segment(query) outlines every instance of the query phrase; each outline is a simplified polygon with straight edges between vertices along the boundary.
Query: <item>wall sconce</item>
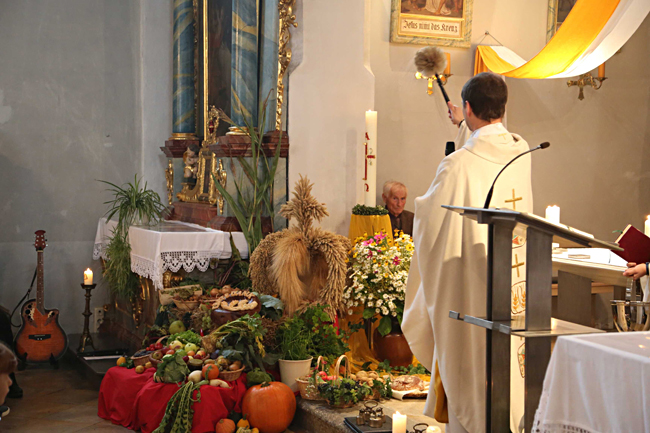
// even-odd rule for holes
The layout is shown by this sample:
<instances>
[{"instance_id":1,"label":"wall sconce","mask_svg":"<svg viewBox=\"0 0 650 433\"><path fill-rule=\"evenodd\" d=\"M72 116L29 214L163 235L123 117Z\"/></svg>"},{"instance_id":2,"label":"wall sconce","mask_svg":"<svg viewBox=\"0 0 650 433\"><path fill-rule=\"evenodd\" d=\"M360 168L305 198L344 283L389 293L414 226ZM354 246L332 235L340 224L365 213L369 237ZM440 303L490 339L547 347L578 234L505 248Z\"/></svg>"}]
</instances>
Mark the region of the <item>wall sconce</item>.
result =
<instances>
[{"instance_id":1,"label":"wall sconce","mask_svg":"<svg viewBox=\"0 0 650 433\"><path fill-rule=\"evenodd\" d=\"M579 94L578 99L583 101L584 97L584 87L589 86L596 90L600 89L602 85L603 81L607 79L605 75L605 62L598 67L598 77L593 77L590 72L585 74L581 75L578 80L570 80L566 83L568 87L575 86L579 86Z\"/></svg>"},{"instance_id":2,"label":"wall sconce","mask_svg":"<svg viewBox=\"0 0 650 433\"><path fill-rule=\"evenodd\" d=\"M447 60L446 68L443 73L438 75L442 84L442 85L446 85L448 78L454 75L450 73L450 53L445 53ZM428 80L427 91L428 96L433 94L433 83L437 80L435 76L431 77L425 76L419 72L415 72L415 78L419 80L420 79L424 79Z\"/></svg>"}]
</instances>

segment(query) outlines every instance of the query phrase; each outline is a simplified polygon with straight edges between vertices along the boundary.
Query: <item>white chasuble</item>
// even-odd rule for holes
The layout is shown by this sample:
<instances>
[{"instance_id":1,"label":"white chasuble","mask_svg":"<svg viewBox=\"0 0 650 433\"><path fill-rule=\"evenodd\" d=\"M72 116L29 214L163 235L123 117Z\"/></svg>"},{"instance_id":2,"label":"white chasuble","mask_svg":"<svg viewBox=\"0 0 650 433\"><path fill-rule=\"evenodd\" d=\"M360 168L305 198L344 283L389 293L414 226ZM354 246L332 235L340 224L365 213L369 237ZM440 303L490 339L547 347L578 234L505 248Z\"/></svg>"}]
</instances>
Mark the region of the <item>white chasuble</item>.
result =
<instances>
[{"instance_id":1,"label":"white chasuble","mask_svg":"<svg viewBox=\"0 0 650 433\"><path fill-rule=\"evenodd\" d=\"M482 328L448 318L450 310L483 318L486 313L487 254L487 226L440 207L444 205L482 207L493 180L504 166L517 155L529 149L528 144L519 136L509 133L501 124L485 126L474 132L463 146L443 160L427 193L415 200L414 236L415 250L408 279L402 329L415 356L433 374L437 360L443 386L447 397L449 410L466 430L473 433L485 431L485 341L486 331ZM519 211L532 212L531 165L530 155L525 155L505 170L497 182L490 207L515 209ZM522 314L525 303L525 234L517 228L513 237L512 298L512 314ZM512 397L518 401L512 406L515 431L523 414L523 382L518 361L512 364ZM425 415L433 416L435 404L435 392L430 392L425 409ZM520 342L513 339L513 358L525 355Z\"/></svg>"}]
</instances>

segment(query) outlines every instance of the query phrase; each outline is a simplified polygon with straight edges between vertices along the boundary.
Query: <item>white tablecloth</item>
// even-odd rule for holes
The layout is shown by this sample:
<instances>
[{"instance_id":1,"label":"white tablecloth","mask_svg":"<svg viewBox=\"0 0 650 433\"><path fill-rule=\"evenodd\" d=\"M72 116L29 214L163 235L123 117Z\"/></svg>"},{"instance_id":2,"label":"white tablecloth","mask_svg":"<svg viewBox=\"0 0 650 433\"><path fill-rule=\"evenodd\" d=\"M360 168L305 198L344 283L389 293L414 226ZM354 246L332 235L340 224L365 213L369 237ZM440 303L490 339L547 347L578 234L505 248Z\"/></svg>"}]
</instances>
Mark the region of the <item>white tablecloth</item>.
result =
<instances>
[{"instance_id":1,"label":"white tablecloth","mask_svg":"<svg viewBox=\"0 0 650 433\"><path fill-rule=\"evenodd\" d=\"M132 226L129 230L129 239L131 246L131 270L137 274L152 280L156 289L163 289L162 278L164 272L168 270L176 273L182 267L185 271L190 272L196 268L202 271L207 271L211 259L229 259L232 254L230 243L230 233L211 229L199 225L175 221L164 221L158 225L150 227L138 226ZM93 253L93 259L105 258L105 247L115 225L114 221L107 222L103 217L99 222ZM232 232L233 240L242 257L248 258L248 248L243 232Z\"/></svg>"},{"instance_id":2,"label":"white tablecloth","mask_svg":"<svg viewBox=\"0 0 650 433\"><path fill-rule=\"evenodd\" d=\"M542 395L535 419L536 432L551 433L613 433L650 432L650 332L630 332L561 337L557 340L545 377Z\"/></svg>"},{"instance_id":3,"label":"white tablecloth","mask_svg":"<svg viewBox=\"0 0 650 433\"><path fill-rule=\"evenodd\" d=\"M105 250L109 242L117 222L112 220L107 222L105 217L99 219L93 251L93 259L96 260L102 259L106 260L106 252Z\"/></svg>"}]
</instances>

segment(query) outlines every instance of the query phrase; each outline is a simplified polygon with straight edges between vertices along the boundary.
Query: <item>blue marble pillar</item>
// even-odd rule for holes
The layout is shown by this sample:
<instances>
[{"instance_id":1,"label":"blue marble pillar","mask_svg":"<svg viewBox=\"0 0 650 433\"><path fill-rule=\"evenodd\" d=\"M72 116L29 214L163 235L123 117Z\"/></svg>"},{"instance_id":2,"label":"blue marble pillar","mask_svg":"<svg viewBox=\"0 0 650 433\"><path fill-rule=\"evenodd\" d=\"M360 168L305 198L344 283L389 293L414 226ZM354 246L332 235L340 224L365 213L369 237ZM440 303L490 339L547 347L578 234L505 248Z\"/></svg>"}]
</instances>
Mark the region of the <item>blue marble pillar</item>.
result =
<instances>
[{"instance_id":1,"label":"blue marble pillar","mask_svg":"<svg viewBox=\"0 0 650 433\"><path fill-rule=\"evenodd\" d=\"M174 137L187 138L196 134L195 94L194 73L194 13L192 0L174 0L173 23L173 122L172 131Z\"/></svg>"},{"instance_id":2,"label":"blue marble pillar","mask_svg":"<svg viewBox=\"0 0 650 433\"><path fill-rule=\"evenodd\" d=\"M261 41L260 46L259 89L259 100L262 101L270 94L268 102L265 124L263 133L275 130L276 114L276 99L278 67L278 49L279 27L278 0L265 0L262 8L261 17L261 29L260 33Z\"/></svg>"},{"instance_id":3,"label":"blue marble pillar","mask_svg":"<svg viewBox=\"0 0 650 433\"><path fill-rule=\"evenodd\" d=\"M258 0L233 0L232 19L232 52L231 75L231 117L236 125L246 126L245 119L257 127L258 107L258 39L259 29L258 25L259 7Z\"/></svg>"}]
</instances>

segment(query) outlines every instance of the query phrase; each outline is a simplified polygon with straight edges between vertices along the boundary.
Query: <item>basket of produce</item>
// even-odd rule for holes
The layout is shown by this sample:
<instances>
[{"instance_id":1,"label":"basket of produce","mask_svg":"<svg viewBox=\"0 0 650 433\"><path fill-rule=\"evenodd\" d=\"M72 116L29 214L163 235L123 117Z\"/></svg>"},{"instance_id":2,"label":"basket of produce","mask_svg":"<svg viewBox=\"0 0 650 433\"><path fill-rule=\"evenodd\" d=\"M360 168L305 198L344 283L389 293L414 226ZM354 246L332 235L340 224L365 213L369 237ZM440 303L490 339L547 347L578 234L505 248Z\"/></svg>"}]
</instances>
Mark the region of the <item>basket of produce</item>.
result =
<instances>
[{"instance_id":1,"label":"basket of produce","mask_svg":"<svg viewBox=\"0 0 650 433\"><path fill-rule=\"evenodd\" d=\"M366 400L379 400L389 398L392 392L391 387L390 375L385 375L381 378L376 371L360 371L355 374L351 374L350 378L356 381L360 386L364 388L362 394L367 394L361 399Z\"/></svg>"},{"instance_id":2,"label":"basket of produce","mask_svg":"<svg viewBox=\"0 0 650 433\"><path fill-rule=\"evenodd\" d=\"M203 292L200 285L188 285L174 288L173 293L173 301L177 308L182 311L192 311L200 305L200 300L202 296Z\"/></svg>"},{"instance_id":3,"label":"basket of produce","mask_svg":"<svg viewBox=\"0 0 650 433\"><path fill-rule=\"evenodd\" d=\"M324 361L322 356L319 356L315 367L311 374L297 378L296 381L301 397L307 400L323 400L325 399L319 395L318 386L321 383L325 383L328 377L325 371L320 369L325 367L321 365Z\"/></svg>"},{"instance_id":4,"label":"basket of produce","mask_svg":"<svg viewBox=\"0 0 650 433\"><path fill-rule=\"evenodd\" d=\"M137 352L131 357L131 359L135 367L140 366L140 365L145 366L149 361L150 363L150 358L151 352L150 352L146 350L141 350Z\"/></svg>"},{"instance_id":5,"label":"basket of produce","mask_svg":"<svg viewBox=\"0 0 650 433\"><path fill-rule=\"evenodd\" d=\"M320 384L318 387L320 395L327 401L330 406L337 408L347 408L352 407L358 403L360 395L361 387L358 383L349 378L349 362L344 354L338 358L335 368L334 375L334 379L328 382ZM347 361L344 376L346 377L339 377L339 373L341 364L344 359Z\"/></svg>"},{"instance_id":6,"label":"basket of produce","mask_svg":"<svg viewBox=\"0 0 650 433\"><path fill-rule=\"evenodd\" d=\"M222 380L229 381L233 381L238 379L241 375L245 368L240 361L235 361L230 364L226 368L222 369L222 366L226 366L224 363L220 364L219 362L219 358L217 358L217 365L219 366L220 372L219 376Z\"/></svg>"}]
</instances>

